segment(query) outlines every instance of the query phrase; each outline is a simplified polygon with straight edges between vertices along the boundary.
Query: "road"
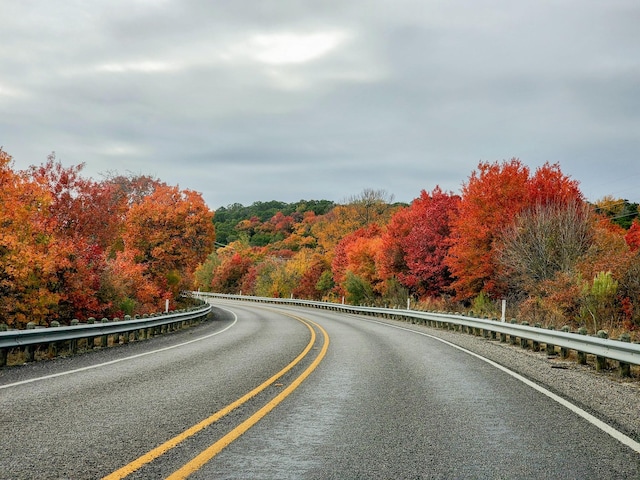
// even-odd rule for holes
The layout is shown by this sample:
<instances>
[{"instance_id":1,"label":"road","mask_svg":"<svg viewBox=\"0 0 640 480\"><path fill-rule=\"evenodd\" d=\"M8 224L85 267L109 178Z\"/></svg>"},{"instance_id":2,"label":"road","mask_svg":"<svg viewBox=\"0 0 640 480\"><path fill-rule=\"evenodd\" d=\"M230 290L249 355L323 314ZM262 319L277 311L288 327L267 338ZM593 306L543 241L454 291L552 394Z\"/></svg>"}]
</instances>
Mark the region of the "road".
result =
<instances>
[{"instance_id":1,"label":"road","mask_svg":"<svg viewBox=\"0 0 640 480\"><path fill-rule=\"evenodd\" d=\"M556 401L487 362L429 336L426 328L320 310L216 300L215 319L198 327L159 338L79 356L0 371L0 420L6 437L0 445L0 478L89 478L291 479L566 478L640 478L640 455Z\"/></svg>"}]
</instances>

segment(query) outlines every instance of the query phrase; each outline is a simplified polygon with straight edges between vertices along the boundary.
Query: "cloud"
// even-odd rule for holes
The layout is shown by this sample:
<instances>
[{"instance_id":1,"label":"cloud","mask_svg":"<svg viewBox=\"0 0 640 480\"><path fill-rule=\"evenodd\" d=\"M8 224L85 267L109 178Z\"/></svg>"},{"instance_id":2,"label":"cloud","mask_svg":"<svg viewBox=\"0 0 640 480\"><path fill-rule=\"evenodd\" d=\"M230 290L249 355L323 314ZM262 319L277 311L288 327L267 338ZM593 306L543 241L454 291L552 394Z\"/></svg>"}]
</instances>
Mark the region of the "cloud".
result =
<instances>
[{"instance_id":1,"label":"cloud","mask_svg":"<svg viewBox=\"0 0 640 480\"><path fill-rule=\"evenodd\" d=\"M384 189L406 202L436 185L456 191L479 162L519 157L534 169L546 161L559 162L564 172L579 180L586 195L593 200L609 193L640 201L637 188L640 118L639 6L635 0L546 2L493 0L437 2L418 0L347 2L331 0L310 6L294 0L211 3L204 0L67 3L33 2L3 2L0 15L11 20L4 25L0 45L0 142L20 167L44 161L51 150L66 164L86 163L87 175L114 169L153 174L170 183L200 191L212 207L238 202L316 198L341 200L368 187Z\"/></svg>"},{"instance_id":2,"label":"cloud","mask_svg":"<svg viewBox=\"0 0 640 480\"><path fill-rule=\"evenodd\" d=\"M282 65L306 63L321 58L329 53L344 42L346 35L341 32L319 32L317 33L289 33L259 34L251 36L246 43L240 46L239 50L248 56L258 61L271 65Z\"/></svg>"}]
</instances>

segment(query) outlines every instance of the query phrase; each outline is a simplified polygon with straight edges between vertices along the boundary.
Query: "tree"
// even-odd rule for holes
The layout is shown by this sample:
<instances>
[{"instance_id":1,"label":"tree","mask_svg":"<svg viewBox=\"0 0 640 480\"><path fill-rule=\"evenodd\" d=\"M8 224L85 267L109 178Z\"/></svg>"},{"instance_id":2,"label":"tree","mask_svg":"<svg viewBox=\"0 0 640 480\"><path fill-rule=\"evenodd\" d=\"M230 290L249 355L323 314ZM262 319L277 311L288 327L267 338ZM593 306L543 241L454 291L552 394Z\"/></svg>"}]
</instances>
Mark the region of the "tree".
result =
<instances>
[{"instance_id":1,"label":"tree","mask_svg":"<svg viewBox=\"0 0 640 480\"><path fill-rule=\"evenodd\" d=\"M39 324L46 324L52 316L56 316L60 294L56 292L57 272L65 264L65 251L56 243L51 231L49 208L52 203L52 198L47 189L30 180L27 174L13 172L12 156L0 149L0 321L14 327L24 327L29 320Z\"/></svg>"},{"instance_id":2,"label":"tree","mask_svg":"<svg viewBox=\"0 0 640 480\"><path fill-rule=\"evenodd\" d=\"M337 244L346 236L360 228L360 224L357 219L356 211L351 207L343 205L338 205L328 213L317 220L311 227L311 234L317 239L317 243L323 253L326 253L329 260L329 262Z\"/></svg>"},{"instance_id":3,"label":"tree","mask_svg":"<svg viewBox=\"0 0 640 480\"><path fill-rule=\"evenodd\" d=\"M452 286L455 290L459 299L468 299L483 291L493 296L504 294L507 288L503 280L505 276L497 257L502 236L513 224L518 215L524 210L539 205L568 205L574 202L582 202L583 198L576 181L564 175L557 164L544 164L530 177L528 168L515 158L501 163L480 163L477 171L473 172L467 183L463 185L462 196L458 213L452 224L452 244L446 262L455 278Z\"/></svg>"},{"instance_id":4,"label":"tree","mask_svg":"<svg viewBox=\"0 0 640 480\"><path fill-rule=\"evenodd\" d=\"M367 227L359 229L341 240L335 248L335 255L332 262L332 269L334 281L341 295L346 292L347 278L349 273L358 277L359 281L367 283L372 290L381 293L382 279L378 273L376 266L382 245L382 229L376 224L372 224Z\"/></svg>"},{"instance_id":5,"label":"tree","mask_svg":"<svg viewBox=\"0 0 640 480\"><path fill-rule=\"evenodd\" d=\"M328 255L328 260L331 261L332 253L337 244L346 236L361 228L367 227L373 224L380 226L386 225L393 214L399 207L390 203L393 199L392 195L387 194L384 190L365 189L360 195L350 197L345 205L338 205L315 222L311 230L312 234L317 238L317 243Z\"/></svg>"},{"instance_id":6,"label":"tree","mask_svg":"<svg viewBox=\"0 0 640 480\"><path fill-rule=\"evenodd\" d=\"M211 286L212 291L220 293L237 294L242 292L249 294L246 290L243 291L243 285L255 262L249 257L237 252L230 256L222 258L220 265L214 270Z\"/></svg>"},{"instance_id":7,"label":"tree","mask_svg":"<svg viewBox=\"0 0 640 480\"><path fill-rule=\"evenodd\" d=\"M57 277L53 291L59 295L56 313L64 319L76 317L82 318L105 314L107 306L100 303L98 294L101 273L105 268L105 251L112 246L121 235L123 217L127 207L126 199L116 194L113 185L95 182L81 177L84 164L64 168L52 153L41 166L31 166L26 173L33 183L48 191L51 201L48 207L47 222L41 227L51 236L52 241L64 257L60 262L56 273Z\"/></svg>"},{"instance_id":8,"label":"tree","mask_svg":"<svg viewBox=\"0 0 640 480\"><path fill-rule=\"evenodd\" d=\"M636 252L640 247L640 222L638 219L634 219L628 231L625 235L625 240L629 246L632 251Z\"/></svg>"},{"instance_id":9,"label":"tree","mask_svg":"<svg viewBox=\"0 0 640 480\"><path fill-rule=\"evenodd\" d=\"M602 198L594 203L596 213L601 214L609 218L614 223L620 226L626 230L630 228L634 220L638 218L639 212L639 205L636 203L632 203L625 199L617 199L609 195Z\"/></svg>"},{"instance_id":10,"label":"tree","mask_svg":"<svg viewBox=\"0 0 640 480\"><path fill-rule=\"evenodd\" d=\"M463 299L472 297L483 291L497 296L504 288L497 282L497 266L495 258L494 244L501 230L510 224L516 216L528 202L527 184L529 179L529 169L516 158L500 163L491 163L481 162L462 188L462 196L457 215L451 225L452 242L446 262L455 279L451 286L456 292L458 298Z\"/></svg>"},{"instance_id":11,"label":"tree","mask_svg":"<svg viewBox=\"0 0 640 480\"><path fill-rule=\"evenodd\" d=\"M358 195L352 196L347 199L347 205L351 206L359 227L364 227L372 223L386 223L390 216L393 210L392 202L395 197L384 190L375 190L370 188L366 188Z\"/></svg>"},{"instance_id":12,"label":"tree","mask_svg":"<svg viewBox=\"0 0 640 480\"><path fill-rule=\"evenodd\" d=\"M161 286L157 285L149 275L147 265L137 262L133 250L117 252L107 264L105 268L101 273L101 278L98 296L102 304L107 308L110 315L115 316L152 313L164 308L163 297L164 292Z\"/></svg>"},{"instance_id":13,"label":"tree","mask_svg":"<svg viewBox=\"0 0 640 480\"><path fill-rule=\"evenodd\" d=\"M261 296L279 298L285 298L290 297L296 284L299 279L299 275L295 268L291 268L291 263L285 259L275 256L269 256L262 262L256 268L255 294Z\"/></svg>"},{"instance_id":14,"label":"tree","mask_svg":"<svg viewBox=\"0 0 640 480\"><path fill-rule=\"evenodd\" d=\"M208 255L205 261L197 267L194 273L194 288L207 292L211 290L215 270L220 266L220 260L215 251Z\"/></svg>"},{"instance_id":15,"label":"tree","mask_svg":"<svg viewBox=\"0 0 640 480\"><path fill-rule=\"evenodd\" d=\"M593 227L593 240L587 250L582 256L576 267L583 279L593 279L598 274L603 271L612 273L614 279L618 279L623 276L628 264L628 259L636 254L631 250L625 240L625 230L605 217L596 218Z\"/></svg>"},{"instance_id":16,"label":"tree","mask_svg":"<svg viewBox=\"0 0 640 480\"><path fill-rule=\"evenodd\" d=\"M404 246L405 240L412 230L416 218L415 210L411 206L398 209L391 218L382 236L381 254L379 258L378 266L381 277L387 280L394 278L398 278L409 275L409 267L407 266L406 253Z\"/></svg>"},{"instance_id":17,"label":"tree","mask_svg":"<svg viewBox=\"0 0 640 480\"><path fill-rule=\"evenodd\" d=\"M296 284L293 289L292 292L295 297L316 300L321 300L328 292L332 287L332 285L324 286L321 280L324 273L330 272L330 266L326 261L325 257L309 249L305 249L297 253L292 262L297 265L298 277Z\"/></svg>"},{"instance_id":18,"label":"tree","mask_svg":"<svg viewBox=\"0 0 640 480\"><path fill-rule=\"evenodd\" d=\"M636 250L632 255L629 255L624 269L618 280L619 286L618 291L621 309L621 315L624 321L624 327L631 331L640 328L640 256Z\"/></svg>"},{"instance_id":19,"label":"tree","mask_svg":"<svg viewBox=\"0 0 640 480\"><path fill-rule=\"evenodd\" d=\"M569 204L557 203L537 203L518 214L514 223L505 227L500 241L497 245L498 261L502 268L505 283L509 285L512 291L518 293L530 294L537 292L541 283L553 279L559 271L573 276L577 264L594 242L593 220L590 207L586 203L577 201Z\"/></svg>"},{"instance_id":20,"label":"tree","mask_svg":"<svg viewBox=\"0 0 640 480\"><path fill-rule=\"evenodd\" d=\"M583 202L584 198L579 188L579 182L563 174L558 163L553 164L547 163L537 169L528 183L528 192L527 207L540 204L545 205L553 204L560 205L569 205Z\"/></svg>"},{"instance_id":21,"label":"tree","mask_svg":"<svg viewBox=\"0 0 640 480\"><path fill-rule=\"evenodd\" d=\"M370 284L366 280L350 271L347 271L344 284L344 290L346 294L346 299L348 303L356 305L364 303L370 303L374 301L374 293Z\"/></svg>"},{"instance_id":22,"label":"tree","mask_svg":"<svg viewBox=\"0 0 640 480\"><path fill-rule=\"evenodd\" d=\"M407 267L407 273L399 273L398 277L402 284L409 287L420 296L439 296L447 292L450 286L452 279L449 268L445 262L450 248L451 224L452 218L456 215L460 198L456 195L444 192L438 186L430 194L423 190L419 198L412 203L410 208L413 214L411 231L400 241L405 254L405 260Z\"/></svg>"},{"instance_id":23,"label":"tree","mask_svg":"<svg viewBox=\"0 0 640 480\"><path fill-rule=\"evenodd\" d=\"M183 290L191 289L193 282L193 274L197 266L204 261L213 248L215 237L213 222L213 213L209 210L199 194L189 190L180 191L177 187L159 186L139 203L132 206L127 214L125 226L125 248L132 249L135 253L137 262L146 265L148 274L165 292L171 292L174 299Z\"/></svg>"}]
</instances>

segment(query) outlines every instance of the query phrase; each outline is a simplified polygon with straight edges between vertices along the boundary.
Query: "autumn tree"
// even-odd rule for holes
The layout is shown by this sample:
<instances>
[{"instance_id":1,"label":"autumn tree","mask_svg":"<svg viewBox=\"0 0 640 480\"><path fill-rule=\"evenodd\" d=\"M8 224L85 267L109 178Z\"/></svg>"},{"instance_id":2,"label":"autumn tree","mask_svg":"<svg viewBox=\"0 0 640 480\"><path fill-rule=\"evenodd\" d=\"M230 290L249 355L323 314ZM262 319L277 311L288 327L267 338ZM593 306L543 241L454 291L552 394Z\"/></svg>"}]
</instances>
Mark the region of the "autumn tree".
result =
<instances>
[{"instance_id":1,"label":"autumn tree","mask_svg":"<svg viewBox=\"0 0 640 480\"><path fill-rule=\"evenodd\" d=\"M387 194L384 190L365 189L361 194L350 197L345 205L338 205L315 222L311 230L322 250L328 254L328 260L331 261L333 251L337 244L347 235L373 224L380 226L386 225L393 214L399 207L390 203L393 199L392 195Z\"/></svg>"},{"instance_id":2,"label":"autumn tree","mask_svg":"<svg viewBox=\"0 0 640 480\"><path fill-rule=\"evenodd\" d=\"M452 244L446 261L455 280L452 285L460 299L473 297L483 290L491 294L498 294L503 288L497 282L497 268L494 256L494 243L498 237L499 231L511 223L519 211L526 205L528 200L527 183L529 179L529 169L516 158L500 163L481 162L462 188L462 196L457 216L452 223Z\"/></svg>"},{"instance_id":3,"label":"autumn tree","mask_svg":"<svg viewBox=\"0 0 640 480\"><path fill-rule=\"evenodd\" d=\"M164 292L160 285L156 284L148 274L148 266L142 263L137 263L133 250L128 250L116 252L114 258L110 259L101 273L100 286L97 294L101 304L111 315L123 315L146 314L156 312L162 307L160 300Z\"/></svg>"},{"instance_id":4,"label":"autumn tree","mask_svg":"<svg viewBox=\"0 0 640 480\"><path fill-rule=\"evenodd\" d=\"M333 281L331 280L331 268L325 257L309 249L304 249L298 255L298 261L303 264L299 278L292 292L295 297L316 300L321 300L333 287Z\"/></svg>"},{"instance_id":5,"label":"autumn tree","mask_svg":"<svg viewBox=\"0 0 640 480\"><path fill-rule=\"evenodd\" d=\"M346 205L352 206L352 211L359 227L364 227L372 223L386 223L390 217L394 208L393 204L394 196L383 190L378 190L366 188L360 194L347 198Z\"/></svg>"},{"instance_id":6,"label":"autumn tree","mask_svg":"<svg viewBox=\"0 0 640 480\"><path fill-rule=\"evenodd\" d=\"M629 246L632 251L636 252L640 247L640 221L634 219L628 231L625 235L625 240Z\"/></svg>"},{"instance_id":7,"label":"autumn tree","mask_svg":"<svg viewBox=\"0 0 640 480\"><path fill-rule=\"evenodd\" d=\"M278 255L269 255L256 268L255 295L262 296L280 298L290 297L298 282L302 275L304 266L294 261L289 258Z\"/></svg>"},{"instance_id":8,"label":"autumn tree","mask_svg":"<svg viewBox=\"0 0 640 480\"><path fill-rule=\"evenodd\" d=\"M402 277L409 274L409 270L406 259L406 252L404 246L406 238L410 233L413 227L415 219L415 210L410 207L405 207L397 210L391 218L382 236L381 254L379 258L378 266L381 277L387 280L398 277Z\"/></svg>"},{"instance_id":9,"label":"autumn tree","mask_svg":"<svg viewBox=\"0 0 640 480\"><path fill-rule=\"evenodd\" d=\"M413 201L409 208L400 212L397 220L390 223L383 237L384 270L395 275L401 283L420 297L431 296L439 296L447 292L452 280L448 267L445 262L450 247L451 223L457 212L460 197L451 193L445 193L437 186L430 194L423 190L418 198Z\"/></svg>"},{"instance_id":10,"label":"autumn tree","mask_svg":"<svg viewBox=\"0 0 640 480\"><path fill-rule=\"evenodd\" d=\"M594 204L596 214L597 213L605 216L611 220L614 223L625 229L629 229L633 221L638 218L639 212L639 207L638 203L632 203L625 199L615 198L609 195L597 200Z\"/></svg>"},{"instance_id":11,"label":"autumn tree","mask_svg":"<svg viewBox=\"0 0 640 480\"><path fill-rule=\"evenodd\" d=\"M381 293L382 280L376 268L382 245L382 229L375 223L356 231L342 239L335 248L335 255L332 262L333 279L341 294L348 294L350 286L359 288L363 285L367 285L371 292Z\"/></svg>"},{"instance_id":12,"label":"autumn tree","mask_svg":"<svg viewBox=\"0 0 640 480\"><path fill-rule=\"evenodd\" d=\"M12 157L0 148L0 321L14 327L24 327L29 320L39 324L46 324L51 317L57 318L57 310L60 294L56 291L57 273L64 261L64 251L60 248L51 232L49 209L52 199L47 189L30 180L27 174L14 172Z\"/></svg>"},{"instance_id":13,"label":"autumn tree","mask_svg":"<svg viewBox=\"0 0 640 480\"><path fill-rule=\"evenodd\" d=\"M137 262L146 265L148 274L164 291L171 292L174 299L182 290L192 289L193 281L193 274L197 266L204 261L213 248L215 236L212 220L213 215L197 192L186 190L181 191L177 187L159 186L139 203L132 206L127 214L125 226L125 247L135 252Z\"/></svg>"},{"instance_id":14,"label":"autumn tree","mask_svg":"<svg viewBox=\"0 0 640 480\"><path fill-rule=\"evenodd\" d=\"M65 167L51 154L43 165L30 167L27 174L31 181L48 191L51 201L48 208L47 223L44 227L47 234L51 235L58 250L65 253L57 268L57 281L53 290L60 296L57 307L58 315L67 319L75 317L83 318L107 314L108 305L102 304L98 292L100 288L101 274L106 267L106 250L113 245L121 235L122 220L127 207L126 202L116 196L112 185L96 182L82 177L81 172L84 165Z\"/></svg>"},{"instance_id":15,"label":"autumn tree","mask_svg":"<svg viewBox=\"0 0 640 480\"><path fill-rule=\"evenodd\" d=\"M623 323L623 327L629 330L636 330L640 328L640 256L636 250L626 258L626 262L621 275L619 275L617 280L619 285L618 292L618 297L620 304L620 315Z\"/></svg>"},{"instance_id":16,"label":"autumn tree","mask_svg":"<svg viewBox=\"0 0 640 480\"><path fill-rule=\"evenodd\" d=\"M220 293L238 294L241 293L249 294L245 287L243 291L243 286L246 282L248 276L254 266L254 262L249 256L244 256L240 253L236 252L231 255L221 259L219 266L213 272L211 283L211 287L212 291Z\"/></svg>"},{"instance_id":17,"label":"autumn tree","mask_svg":"<svg viewBox=\"0 0 640 480\"><path fill-rule=\"evenodd\" d=\"M317 245L317 240L312 233L312 227L321 217L316 214L312 211L307 211L302 214L301 219L292 226L292 232L282 242L283 247L296 251L303 249L311 249L316 250Z\"/></svg>"},{"instance_id":18,"label":"autumn tree","mask_svg":"<svg viewBox=\"0 0 640 480\"><path fill-rule=\"evenodd\" d=\"M207 257L196 269L194 273L194 288L207 292L211 290L214 273L221 263L216 251L212 251Z\"/></svg>"},{"instance_id":19,"label":"autumn tree","mask_svg":"<svg viewBox=\"0 0 640 480\"><path fill-rule=\"evenodd\" d=\"M501 280L504 276L497 258L498 246L501 240L501 236L514 222L517 216L525 209L535 205L565 204L583 201L577 182L563 175L558 165L548 163L537 169L534 175L530 176L529 169L515 158L509 161L491 163L481 162L462 188L462 197L457 216L452 225L452 245L446 261L455 279L452 285L460 299L470 298L482 291L495 296L505 292L506 286Z\"/></svg>"}]
</instances>

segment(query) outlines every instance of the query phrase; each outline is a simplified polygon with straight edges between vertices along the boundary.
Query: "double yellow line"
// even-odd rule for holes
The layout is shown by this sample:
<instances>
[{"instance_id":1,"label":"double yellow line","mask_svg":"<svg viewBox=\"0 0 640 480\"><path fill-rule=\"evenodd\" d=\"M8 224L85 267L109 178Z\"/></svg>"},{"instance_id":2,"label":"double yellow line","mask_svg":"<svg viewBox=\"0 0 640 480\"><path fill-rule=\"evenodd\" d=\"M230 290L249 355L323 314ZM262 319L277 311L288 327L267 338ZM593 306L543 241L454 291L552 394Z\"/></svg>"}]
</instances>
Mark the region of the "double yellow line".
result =
<instances>
[{"instance_id":1,"label":"double yellow line","mask_svg":"<svg viewBox=\"0 0 640 480\"><path fill-rule=\"evenodd\" d=\"M184 479L199 469L227 446L248 430L280 403L302 383L318 365L326 354L329 344L329 337L325 330L318 324L293 315L284 314L303 323L311 331L311 339L302 352L288 365L256 388L212 415L112 473L104 477L103 480L115 480L122 479L144 466L220 419L264 390L302 361L312 348L316 340L316 334L313 325L323 333L323 345L319 353L312 363L289 385L265 405L182 467L166 478L173 480Z\"/></svg>"}]
</instances>

